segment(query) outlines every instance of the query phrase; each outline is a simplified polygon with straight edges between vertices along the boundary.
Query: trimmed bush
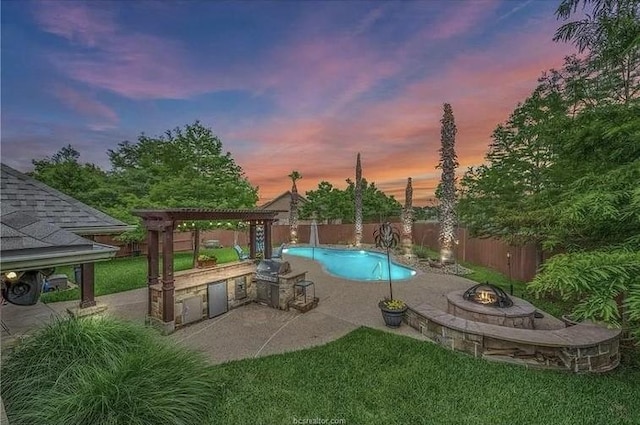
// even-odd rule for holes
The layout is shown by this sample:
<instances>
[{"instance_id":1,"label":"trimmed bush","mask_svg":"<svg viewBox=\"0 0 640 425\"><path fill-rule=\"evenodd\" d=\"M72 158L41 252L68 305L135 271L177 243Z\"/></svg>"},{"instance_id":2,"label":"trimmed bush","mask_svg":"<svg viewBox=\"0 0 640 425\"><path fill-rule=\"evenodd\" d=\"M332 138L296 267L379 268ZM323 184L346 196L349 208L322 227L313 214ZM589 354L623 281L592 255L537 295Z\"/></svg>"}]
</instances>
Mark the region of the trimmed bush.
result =
<instances>
[{"instance_id":1,"label":"trimmed bush","mask_svg":"<svg viewBox=\"0 0 640 425\"><path fill-rule=\"evenodd\" d=\"M42 330L18 346L2 367L2 394L10 421L14 425L99 424L176 424L180 425L209 423L215 405L217 390L210 368L199 355L176 346L148 329L133 324L105 318L62 319Z\"/></svg>"}]
</instances>

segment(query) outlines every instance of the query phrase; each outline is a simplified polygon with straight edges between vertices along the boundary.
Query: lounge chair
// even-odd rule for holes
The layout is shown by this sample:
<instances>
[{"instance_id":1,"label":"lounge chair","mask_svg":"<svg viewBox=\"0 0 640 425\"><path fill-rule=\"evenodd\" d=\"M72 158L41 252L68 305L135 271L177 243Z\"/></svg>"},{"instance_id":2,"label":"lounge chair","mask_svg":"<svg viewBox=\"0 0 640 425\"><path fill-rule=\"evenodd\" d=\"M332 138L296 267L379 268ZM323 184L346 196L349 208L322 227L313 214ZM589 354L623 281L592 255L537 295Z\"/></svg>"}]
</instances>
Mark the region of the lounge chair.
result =
<instances>
[{"instance_id":1,"label":"lounge chair","mask_svg":"<svg viewBox=\"0 0 640 425\"><path fill-rule=\"evenodd\" d=\"M242 248L238 245L234 245L234 249L236 252L240 261L249 259L249 254L244 252Z\"/></svg>"},{"instance_id":2,"label":"lounge chair","mask_svg":"<svg viewBox=\"0 0 640 425\"><path fill-rule=\"evenodd\" d=\"M282 255L285 244L283 243L277 248L273 251L271 259L272 258L282 258Z\"/></svg>"}]
</instances>

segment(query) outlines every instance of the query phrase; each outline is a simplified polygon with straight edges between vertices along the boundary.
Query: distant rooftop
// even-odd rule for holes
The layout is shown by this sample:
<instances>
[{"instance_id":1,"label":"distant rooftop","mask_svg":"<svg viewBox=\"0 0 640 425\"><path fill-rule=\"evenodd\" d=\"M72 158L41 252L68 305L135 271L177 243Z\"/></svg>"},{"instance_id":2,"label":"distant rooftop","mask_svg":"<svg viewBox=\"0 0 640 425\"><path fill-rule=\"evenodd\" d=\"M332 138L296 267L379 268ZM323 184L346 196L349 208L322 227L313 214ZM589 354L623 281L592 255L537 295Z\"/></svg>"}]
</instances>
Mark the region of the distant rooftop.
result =
<instances>
[{"instance_id":1,"label":"distant rooftop","mask_svg":"<svg viewBox=\"0 0 640 425\"><path fill-rule=\"evenodd\" d=\"M38 219L75 233L83 235L120 233L132 228L132 227L89 206L30 177L4 164L1 164L0 198L3 212L5 208L11 207L12 211L23 211Z\"/></svg>"}]
</instances>

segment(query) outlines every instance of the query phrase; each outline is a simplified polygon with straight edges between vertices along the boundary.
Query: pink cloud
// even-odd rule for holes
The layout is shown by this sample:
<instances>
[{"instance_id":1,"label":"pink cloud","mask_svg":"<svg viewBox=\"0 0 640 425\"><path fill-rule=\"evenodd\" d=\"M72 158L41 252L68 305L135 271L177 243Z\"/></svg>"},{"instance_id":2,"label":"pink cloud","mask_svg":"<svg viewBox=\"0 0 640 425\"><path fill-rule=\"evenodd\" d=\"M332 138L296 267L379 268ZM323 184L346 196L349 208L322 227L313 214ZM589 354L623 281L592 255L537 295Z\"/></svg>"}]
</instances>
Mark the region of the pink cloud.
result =
<instances>
[{"instance_id":1,"label":"pink cloud","mask_svg":"<svg viewBox=\"0 0 640 425\"><path fill-rule=\"evenodd\" d=\"M261 197L268 199L288 189L286 175L294 168L309 176L301 185L304 190L314 189L320 180L327 180L339 187L345 187L344 179L353 175L355 153L362 152L365 177L390 193L403 196L404 183L409 176L414 177L416 203L426 204L432 197L440 175L436 170L440 140L440 121L443 101L452 103L458 128L457 147L461 174L467 167L482 164L493 130L497 124L504 121L517 104L530 94L542 70L562 65L562 56L570 52L567 46L552 43L546 35L549 31L521 33L518 37L501 39L490 48L470 54L462 52L440 72L407 86L391 99L357 106L341 116L305 116L273 119L225 134L224 140L259 140L258 149L247 155L239 154L238 158L251 179L261 182ZM268 165L261 159L269 157Z\"/></svg>"},{"instance_id":2,"label":"pink cloud","mask_svg":"<svg viewBox=\"0 0 640 425\"><path fill-rule=\"evenodd\" d=\"M92 50L72 54L56 52L50 55L51 61L58 70L76 80L97 88L108 90L125 97L136 99L183 98L215 89L228 87L224 78L220 78L197 70L196 63L189 57L187 48L180 43L168 38L128 31L118 25L113 14L104 8L100 8L100 3L58 2L37 2L33 14L43 30L67 39Z\"/></svg>"},{"instance_id":3,"label":"pink cloud","mask_svg":"<svg viewBox=\"0 0 640 425\"><path fill-rule=\"evenodd\" d=\"M89 117L95 121L91 124L91 129L100 130L107 129L115 127L118 121L118 116L113 110L90 95L82 93L67 86L59 85L53 88L52 93L65 105L76 112Z\"/></svg>"},{"instance_id":4,"label":"pink cloud","mask_svg":"<svg viewBox=\"0 0 640 425\"><path fill-rule=\"evenodd\" d=\"M426 30L430 39L437 40L442 40L447 39L464 34L477 27L479 23L488 18L500 4L500 0L475 0L463 2L450 2L448 7L438 18L437 23Z\"/></svg>"},{"instance_id":5,"label":"pink cloud","mask_svg":"<svg viewBox=\"0 0 640 425\"><path fill-rule=\"evenodd\" d=\"M39 1L34 3L33 12L36 20L45 31L49 32L86 46L93 47L97 45L105 39L115 34L117 30L112 14L107 10L100 7L99 3L92 3L91 8L79 2Z\"/></svg>"}]
</instances>

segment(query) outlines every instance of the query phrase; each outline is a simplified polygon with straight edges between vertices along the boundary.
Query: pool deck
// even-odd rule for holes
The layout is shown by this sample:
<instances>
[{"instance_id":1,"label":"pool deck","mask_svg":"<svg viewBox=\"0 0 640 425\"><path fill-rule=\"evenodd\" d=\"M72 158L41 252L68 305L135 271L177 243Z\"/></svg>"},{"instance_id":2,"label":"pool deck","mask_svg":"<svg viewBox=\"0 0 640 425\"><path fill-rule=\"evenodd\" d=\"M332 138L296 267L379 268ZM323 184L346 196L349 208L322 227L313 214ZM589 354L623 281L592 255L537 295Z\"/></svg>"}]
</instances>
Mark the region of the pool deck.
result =
<instances>
[{"instance_id":1,"label":"pool deck","mask_svg":"<svg viewBox=\"0 0 640 425\"><path fill-rule=\"evenodd\" d=\"M168 338L202 353L213 363L263 356L297 350L327 343L341 337L360 326L370 327L423 340L427 339L405 324L396 330L385 327L377 302L390 294L388 281L370 282L347 281L325 273L320 264L312 260L285 254L284 259L290 263L293 270L307 270L307 279L315 282L315 291L319 301L318 307L304 314L295 310L283 311L256 304L251 304L232 310L224 315L188 326L172 334ZM394 298L399 298L414 306L425 302L445 311L447 307L446 294L451 291L466 289L476 283L463 277L419 271L413 279L393 282ZM3 325L2 336L2 346L15 336L31 332L49 322L57 316L66 316L66 308L77 306L77 301L47 304L39 303L31 307L3 306L0 311ZM147 306L147 288L98 297L97 301L108 306L106 314L125 319L143 323ZM544 319L535 321L538 328L559 328L565 326L558 320L547 315Z\"/></svg>"}]
</instances>

